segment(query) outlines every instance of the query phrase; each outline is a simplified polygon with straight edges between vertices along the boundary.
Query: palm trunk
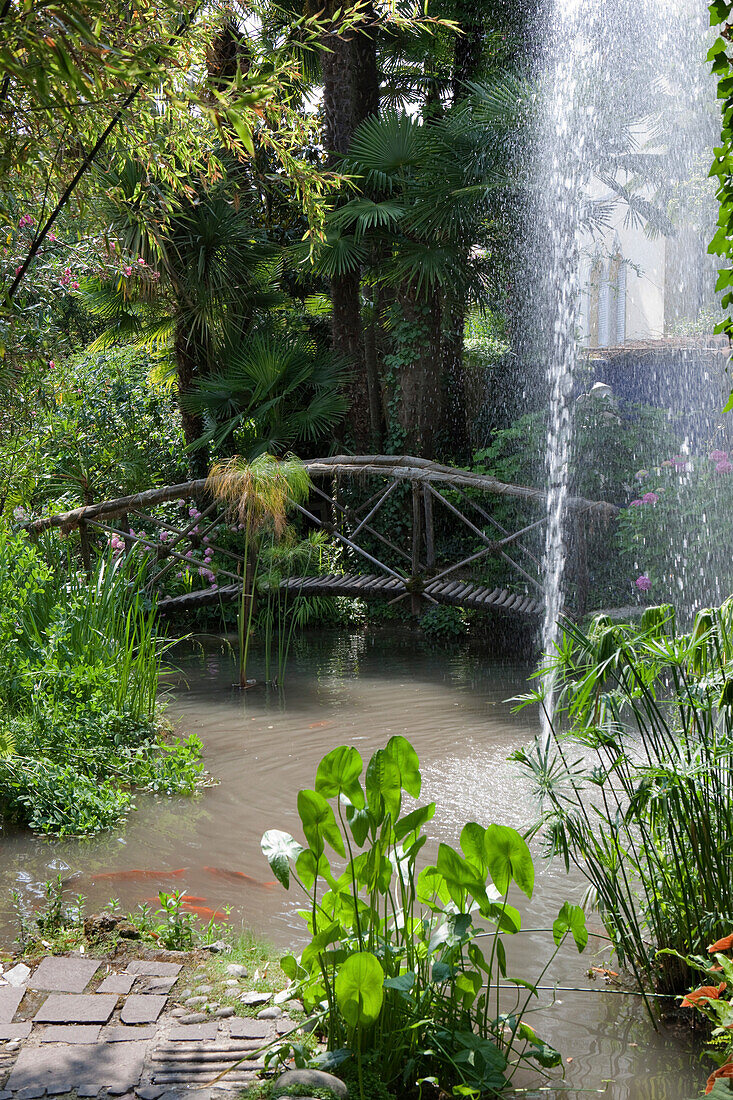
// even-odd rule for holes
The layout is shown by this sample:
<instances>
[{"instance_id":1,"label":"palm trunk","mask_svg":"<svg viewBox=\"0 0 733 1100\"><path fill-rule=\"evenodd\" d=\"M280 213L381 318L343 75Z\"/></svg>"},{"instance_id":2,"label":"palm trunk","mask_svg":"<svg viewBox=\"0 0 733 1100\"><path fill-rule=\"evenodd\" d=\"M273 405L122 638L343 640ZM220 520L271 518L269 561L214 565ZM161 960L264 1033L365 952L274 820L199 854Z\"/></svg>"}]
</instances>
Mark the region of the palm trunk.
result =
<instances>
[{"instance_id":1,"label":"palm trunk","mask_svg":"<svg viewBox=\"0 0 733 1100\"><path fill-rule=\"evenodd\" d=\"M345 35L328 36L324 43L327 48L321 54L323 81L324 124L324 143L331 164L348 151L354 131L359 124L378 110L378 83L375 39L372 33L358 29ZM365 451L379 426L374 424L367 375L367 361L361 315L360 272L352 271L334 277L332 281L332 344L335 351L347 360L351 373L349 389L350 405L350 423L356 451ZM336 0L328 0L325 10L326 18L331 17L344 7Z\"/></svg>"}]
</instances>

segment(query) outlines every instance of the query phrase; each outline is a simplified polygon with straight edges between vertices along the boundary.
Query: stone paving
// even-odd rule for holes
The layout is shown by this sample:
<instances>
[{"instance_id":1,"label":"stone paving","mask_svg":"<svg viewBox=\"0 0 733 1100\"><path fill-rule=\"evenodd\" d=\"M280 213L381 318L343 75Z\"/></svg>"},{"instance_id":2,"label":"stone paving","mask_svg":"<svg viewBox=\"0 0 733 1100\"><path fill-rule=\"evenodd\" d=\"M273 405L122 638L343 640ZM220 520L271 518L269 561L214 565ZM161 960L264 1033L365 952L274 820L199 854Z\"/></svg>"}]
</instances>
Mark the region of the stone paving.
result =
<instances>
[{"instance_id":1,"label":"stone paving","mask_svg":"<svg viewBox=\"0 0 733 1100\"><path fill-rule=\"evenodd\" d=\"M295 1025L276 1007L264 1010L265 1019L236 1017L233 1008L210 1002L203 972L192 976L193 988L176 993L174 988L182 963L136 958L117 972L107 960L77 955L45 958L33 970L21 963L0 975L0 1100L29 1100L75 1093L77 1097L122 1097L126 1100L216 1100L255 1081L262 1066L261 1047ZM268 994L249 999L244 968L232 963L226 994L247 1004L270 1001ZM218 1075L227 1070L226 1076L215 1082Z\"/></svg>"}]
</instances>

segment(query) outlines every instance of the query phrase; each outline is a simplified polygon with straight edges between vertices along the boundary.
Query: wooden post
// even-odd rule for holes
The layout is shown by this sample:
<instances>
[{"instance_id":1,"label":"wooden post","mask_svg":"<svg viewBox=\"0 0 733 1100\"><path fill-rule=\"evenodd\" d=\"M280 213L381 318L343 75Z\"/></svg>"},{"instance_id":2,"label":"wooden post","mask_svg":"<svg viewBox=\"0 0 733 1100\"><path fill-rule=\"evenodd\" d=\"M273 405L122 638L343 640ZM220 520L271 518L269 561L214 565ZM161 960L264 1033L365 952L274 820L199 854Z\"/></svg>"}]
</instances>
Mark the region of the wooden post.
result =
<instances>
[{"instance_id":1,"label":"wooden post","mask_svg":"<svg viewBox=\"0 0 733 1100\"><path fill-rule=\"evenodd\" d=\"M434 569L435 565L434 528L432 496L430 492L423 492L423 497L425 520L426 562L427 571L430 572Z\"/></svg>"},{"instance_id":2,"label":"wooden post","mask_svg":"<svg viewBox=\"0 0 733 1100\"><path fill-rule=\"evenodd\" d=\"M419 482L412 482L412 535L411 558L411 580L414 582L418 580L420 571L420 551L422 536L423 509L421 505L423 493L422 486ZM412 591L411 596L411 613L417 618L420 614L422 602L419 593Z\"/></svg>"},{"instance_id":3,"label":"wooden post","mask_svg":"<svg viewBox=\"0 0 733 1100\"><path fill-rule=\"evenodd\" d=\"M81 520L79 523L80 545L82 559L84 567L88 577L91 578L91 551L88 527L85 521Z\"/></svg>"}]
</instances>

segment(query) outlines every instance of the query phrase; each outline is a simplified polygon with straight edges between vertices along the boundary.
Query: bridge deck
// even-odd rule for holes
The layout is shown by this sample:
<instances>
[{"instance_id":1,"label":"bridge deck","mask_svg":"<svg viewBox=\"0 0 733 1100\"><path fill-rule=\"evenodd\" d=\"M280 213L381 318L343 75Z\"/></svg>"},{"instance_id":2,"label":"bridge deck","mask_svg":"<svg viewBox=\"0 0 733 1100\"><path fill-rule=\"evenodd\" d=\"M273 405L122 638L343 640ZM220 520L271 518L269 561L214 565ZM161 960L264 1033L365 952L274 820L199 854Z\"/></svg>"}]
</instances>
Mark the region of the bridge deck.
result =
<instances>
[{"instance_id":1,"label":"bridge deck","mask_svg":"<svg viewBox=\"0 0 733 1100\"><path fill-rule=\"evenodd\" d=\"M542 603L524 594L513 593L505 589L483 586L461 580L449 579L426 583L422 591L435 602L477 610L494 610L532 616L542 614ZM341 596L394 599L407 594L409 590L405 581L397 577L368 575L330 574L313 577L293 577L282 580L279 587L286 592L308 596ZM241 584L232 584L213 590L204 590L159 600L157 607L162 614L174 613L237 599L241 594Z\"/></svg>"}]
</instances>

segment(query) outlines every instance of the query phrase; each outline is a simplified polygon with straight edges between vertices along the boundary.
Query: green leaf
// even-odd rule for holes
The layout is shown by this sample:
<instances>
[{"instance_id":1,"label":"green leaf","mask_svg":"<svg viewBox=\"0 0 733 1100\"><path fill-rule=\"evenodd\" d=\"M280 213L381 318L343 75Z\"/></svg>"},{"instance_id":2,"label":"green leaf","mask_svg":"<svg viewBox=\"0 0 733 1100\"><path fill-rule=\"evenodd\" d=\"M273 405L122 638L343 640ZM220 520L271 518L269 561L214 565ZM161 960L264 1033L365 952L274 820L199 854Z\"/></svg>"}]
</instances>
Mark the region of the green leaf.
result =
<instances>
[{"instance_id":1,"label":"green leaf","mask_svg":"<svg viewBox=\"0 0 733 1100\"><path fill-rule=\"evenodd\" d=\"M304 849L290 834L277 830L268 830L261 838L261 848L273 872L278 880L285 888L289 890L290 872L290 860L296 861L300 854Z\"/></svg>"},{"instance_id":2,"label":"green leaf","mask_svg":"<svg viewBox=\"0 0 733 1100\"><path fill-rule=\"evenodd\" d=\"M311 848L316 856L320 856L324 849L324 842L328 843L340 856L345 857L344 844L332 809L320 793L307 789L298 791L297 806L305 835Z\"/></svg>"},{"instance_id":3,"label":"green leaf","mask_svg":"<svg viewBox=\"0 0 733 1100\"><path fill-rule=\"evenodd\" d=\"M510 827L492 824L486 829L484 849L490 875L496 887L502 894L506 894L512 879L528 898L532 897L534 882L534 867L530 851L526 843L519 833Z\"/></svg>"},{"instance_id":4,"label":"green leaf","mask_svg":"<svg viewBox=\"0 0 733 1100\"><path fill-rule=\"evenodd\" d=\"M340 968L336 977L335 990L338 1007L350 1027L368 1027L379 1018L383 1001L383 984L385 976L379 960L370 952L359 952L350 956Z\"/></svg>"},{"instance_id":5,"label":"green leaf","mask_svg":"<svg viewBox=\"0 0 733 1100\"><path fill-rule=\"evenodd\" d=\"M396 735L390 738L385 749L388 756L393 760L399 771L401 787L415 799L419 797L421 790L421 776L418 755L412 746L404 737Z\"/></svg>"},{"instance_id":6,"label":"green leaf","mask_svg":"<svg viewBox=\"0 0 733 1100\"><path fill-rule=\"evenodd\" d=\"M353 836L356 843L359 847L363 847L374 819L370 812L366 809L357 809L352 803L346 807L346 817Z\"/></svg>"},{"instance_id":7,"label":"green leaf","mask_svg":"<svg viewBox=\"0 0 733 1100\"><path fill-rule=\"evenodd\" d=\"M461 831L460 842L461 848L469 863L476 868L477 872L485 879L487 871L485 851L485 828L474 822L468 822Z\"/></svg>"},{"instance_id":8,"label":"green leaf","mask_svg":"<svg viewBox=\"0 0 733 1100\"><path fill-rule=\"evenodd\" d=\"M419 807L399 820L395 825L394 832L397 843L409 834L422 828L422 826L432 819L435 813L436 803L431 803L426 806Z\"/></svg>"},{"instance_id":9,"label":"green leaf","mask_svg":"<svg viewBox=\"0 0 733 1100\"><path fill-rule=\"evenodd\" d=\"M565 902L557 918L553 923L553 936L555 944L559 946L567 933L571 932L579 951L583 951L588 941L588 934L585 922L585 915L581 907Z\"/></svg>"},{"instance_id":10,"label":"green leaf","mask_svg":"<svg viewBox=\"0 0 733 1100\"><path fill-rule=\"evenodd\" d=\"M296 871L306 890L312 889L318 877L323 878L333 890L335 884L329 863L322 849L318 858L311 849L302 849L296 860Z\"/></svg>"},{"instance_id":11,"label":"green leaf","mask_svg":"<svg viewBox=\"0 0 733 1100\"><path fill-rule=\"evenodd\" d=\"M366 774L366 788L368 807L379 825L384 819L385 813L389 813L395 822L399 816L401 800L400 772L398 766L385 750L377 750L369 762Z\"/></svg>"},{"instance_id":12,"label":"green leaf","mask_svg":"<svg viewBox=\"0 0 733 1100\"><path fill-rule=\"evenodd\" d=\"M729 16L733 5L729 0L714 0L709 6L710 16L710 21L711 25L715 25L727 22Z\"/></svg>"},{"instance_id":13,"label":"green leaf","mask_svg":"<svg viewBox=\"0 0 733 1100\"><path fill-rule=\"evenodd\" d=\"M326 798L337 797L343 793L353 805L360 809L365 805L364 793L361 787L360 778L363 764L361 756L355 748L340 746L330 752L323 758L318 766L315 783L315 790Z\"/></svg>"}]
</instances>

